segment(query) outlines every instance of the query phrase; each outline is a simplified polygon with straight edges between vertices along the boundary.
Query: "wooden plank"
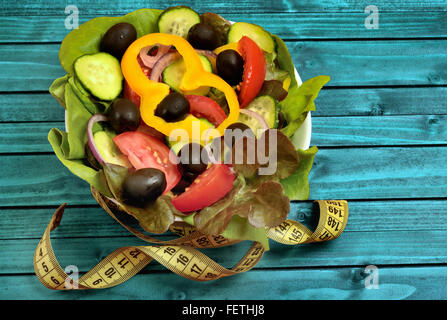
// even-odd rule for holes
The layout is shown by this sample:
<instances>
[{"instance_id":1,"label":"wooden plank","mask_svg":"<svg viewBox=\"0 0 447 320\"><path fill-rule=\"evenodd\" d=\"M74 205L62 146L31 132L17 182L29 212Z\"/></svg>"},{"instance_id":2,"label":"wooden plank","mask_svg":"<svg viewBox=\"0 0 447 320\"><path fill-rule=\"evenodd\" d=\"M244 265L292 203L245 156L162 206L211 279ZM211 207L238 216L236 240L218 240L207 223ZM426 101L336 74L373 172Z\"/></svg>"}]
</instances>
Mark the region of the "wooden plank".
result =
<instances>
[{"instance_id":1,"label":"wooden plank","mask_svg":"<svg viewBox=\"0 0 447 320\"><path fill-rule=\"evenodd\" d=\"M294 61L295 65L303 80L322 74L326 74L331 76L330 86L400 85L447 85L447 68L443 68L446 58L447 40L401 40L397 46L395 41L335 41L289 42L288 46ZM65 74L58 62L59 44L32 45L0 45L0 55L6 58L0 62L0 67L4 71L0 76L0 91L23 91L48 90L53 80Z\"/></svg>"},{"instance_id":2,"label":"wooden plank","mask_svg":"<svg viewBox=\"0 0 447 320\"><path fill-rule=\"evenodd\" d=\"M447 235L447 230L440 230L430 231L421 231L352 232L346 231L337 240L322 244L309 244L291 247L273 242L270 243L270 250L266 252L256 268L329 267L340 266L384 265L397 265L447 263L447 244L445 240ZM86 272L116 249L124 246L141 245L148 245L135 237L96 237L94 238L67 238L55 239L52 244L56 257L63 268L68 265L76 264L80 272ZM25 273L33 273L33 267L30 260L38 243L38 239L23 239L19 240L0 240L1 249L0 256L2 263L1 274ZM202 251L225 267L230 267L236 264L244 255L252 244L248 241L231 246L217 249L207 249ZM164 270L163 266L157 263L151 263L145 270Z\"/></svg>"},{"instance_id":3,"label":"wooden plank","mask_svg":"<svg viewBox=\"0 0 447 320\"><path fill-rule=\"evenodd\" d=\"M366 289L365 285L368 281L362 273L365 268L341 268L279 271L275 270L255 270L235 276L204 283L193 282L170 273L140 274L122 285L107 290L76 291L63 293L50 290L41 285L35 275L5 276L0 277L0 299L40 299L44 300L63 299L134 299L157 300L200 300L205 297L209 300L220 300L226 298L237 300L273 300L277 299L286 300L325 300L332 299L336 300L349 299L359 300L422 299L442 300L447 299L445 284L447 280L447 266L427 267L379 268L379 290Z\"/></svg>"},{"instance_id":4,"label":"wooden plank","mask_svg":"<svg viewBox=\"0 0 447 320\"><path fill-rule=\"evenodd\" d=\"M447 114L447 100L443 97L447 96L447 87L427 87L403 88L373 88L322 90L316 102L316 111L312 113L312 117L329 116L376 116L407 115L440 115ZM64 110L49 93L39 93L27 94L15 93L13 94L0 94L0 122L27 122L31 121L46 122L64 121Z\"/></svg>"},{"instance_id":5,"label":"wooden plank","mask_svg":"<svg viewBox=\"0 0 447 320\"><path fill-rule=\"evenodd\" d=\"M13 94L0 94L0 122L23 122L34 121L38 122L55 121L64 121L64 110L49 93L17 93Z\"/></svg>"},{"instance_id":6,"label":"wooden plank","mask_svg":"<svg viewBox=\"0 0 447 320\"><path fill-rule=\"evenodd\" d=\"M447 41L441 40L420 41L408 40L402 40L397 43L393 41L357 41L353 42L339 41L292 42L287 44L293 58L295 66L303 80L322 74L331 75L330 86L392 85L444 85L447 78L447 71L443 68L445 60L441 58L447 46Z\"/></svg>"},{"instance_id":7,"label":"wooden plank","mask_svg":"<svg viewBox=\"0 0 447 320\"><path fill-rule=\"evenodd\" d=\"M0 203L7 206L29 205L33 206L42 205L59 205L64 202L66 202L72 205L79 204L91 204L95 203L92 197L89 193L89 184L71 174L59 161L55 155L18 155L16 156L0 156L0 163L9 166L0 179L0 188L1 198Z\"/></svg>"},{"instance_id":8,"label":"wooden plank","mask_svg":"<svg viewBox=\"0 0 447 320\"><path fill-rule=\"evenodd\" d=\"M447 222L443 218L447 212L446 201L350 201L350 218L344 234L335 241L322 244L315 244L292 247L271 242L271 250L266 254L257 267L261 268L330 266L375 264L379 265L400 264L447 263L447 245L444 240L447 234ZM144 242L132 236L99 208L68 208L61 226L52 234L54 250L61 264L68 265L75 261L80 271L86 271L110 252L119 247L127 245L145 245ZM2 264L1 273L32 273L32 267L29 263L29 259L50 218L53 210L47 209L2 209L0 213L0 244L3 249L0 253ZM212 249L205 251L225 266L234 265L247 249L250 243L243 243L228 248ZM290 218L309 225L317 213L312 211L310 202L294 202L291 208ZM158 264L151 264L147 270L158 270L162 269ZM165 240L167 235L157 236Z\"/></svg>"},{"instance_id":9,"label":"wooden plank","mask_svg":"<svg viewBox=\"0 0 447 320\"><path fill-rule=\"evenodd\" d=\"M316 101L316 111L311 115L316 116L370 116L393 115L438 115L447 114L447 102L444 98L447 94L447 88L443 87L417 87L409 88L401 87L399 88L388 88L338 89L322 90Z\"/></svg>"},{"instance_id":10,"label":"wooden plank","mask_svg":"<svg viewBox=\"0 0 447 320\"><path fill-rule=\"evenodd\" d=\"M261 12L275 13L282 12L364 12L365 8L372 3L368 0L336 0L322 1L316 0L296 1L292 0L272 1L263 1L249 0L245 1L205 0L192 0L187 4L199 12L211 11L218 13ZM97 1L82 0L75 3L81 14L109 15L118 14L123 14L141 8L149 7L162 9L172 6L178 5L178 2L173 0L157 0L149 2L142 0L137 0L133 1L121 0L114 1L112 6L104 6L103 2ZM39 0L21 1L5 0L2 4L2 15L8 16L13 15L23 16L30 15L37 15L42 12L48 15L64 15L64 11L67 4L65 1L51 0L43 3ZM446 11L447 7L443 0L412 0L408 1L404 0L378 0L373 3L382 11Z\"/></svg>"},{"instance_id":11,"label":"wooden plank","mask_svg":"<svg viewBox=\"0 0 447 320\"><path fill-rule=\"evenodd\" d=\"M447 127L445 124L446 116L380 116L376 117L370 116L368 117L314 117L312 120L312 144L323 147L328 146L366 146L389 145L420 145L447 144Z\"/></svg>"},{"instance_id":12,"label":"wooden plank","mask_svg":"<svg viewBox=\"0 0 447 320\"><path fill-rule=\"evenodd\" d=\"M350 213L349 222L346 228L346 232L383 232L404 231L408 232L434 230L447 230L447 220L443 218L447 213L447 202L443 200L418 200L396 201L392 200L386 201L354 201L349 202ZM52 239L80 237L86 238L91 237L121 237L130 236L129 232L112 219L103 209L98 207L66 207L63 221L56 231L52 232ZM40 239L53 213L56 208L16 208L0 209L0 239L6 240L11 239ZM313 211L311 201L291 202L291 208L288 218L301 222L310 227L318 213Z\"/></svg>"},{"instance_id":13,"label":"wooden plank","mask_svg":"<svg viewBox=\"0 0 447 320\"><path fill-rule=\"evenodd\" d=\"M447 170L445 166L445 160L447 156L447 147L394 147L380 148L357 148L321 149L317 155L310 176L310 199L365 199L424 198L445 197L445 185L447 185ZM47 154L28 155L5 155L0 158L0 166L9 169L4 171L0 179L0 206L60 205L63 201L71 205L95 203L90 194L88 184L71 174L58 160L53 154Z\"/></svg>"},{"instance_id":14,"label":"wooden plank","mask_svg":"<svg viewBox=\"0 0 447 320\"><path fill-rule=\"evenodd\" d=\"M3 71L0 77L0 91L47 91L52 82L57 78L63 76L65 73L59 63L58 55L59 45L39 45L6 45L0 47L0 55L2 58L0 65Z\"/></svg>"},{"instance_id":15,"label":"wooden plank","mask_svg":"<svg viewBox=\"0 0 447 320\"><path fill-rule=\"evenodd\" d=\"M53 152L47 138L49 130L54 127L64 130L64 122L50 123L28 122L30 123L12 123L0 124L0 153L9 153L32 152Z\"/></svg>"},{"instance_id":16,"label":"wooden plank","mask_svg":"<svg viewBox=\"0 0 447 320\"><path fill-rule=\"evenodd\" d=\"M370 39L381 38L410 38L433 37L447 37L447 31L446 24L447 16L446 12L431 12L428 16L417 12L408 12L404 14L400 12L380 12L379 29L367 29L364 24L367 15L362 12L317 12L315 13L290 13L276 14L266 13L248 14L232 13L223 15L231 21L241 21L258 24L270 32L276 34L284 39L351 39L366 38ZM51 42L62 41L69 31L65 28L63 15L55 16L27 16L25 25L23 21L23 16L9 16L0 18L0 28L2 32L0 36L0 42ZM94 15L90 16L81 15L79 23L81 24L95 17ZM294 27L284 28L284 23ZM20 28L21 32L17 33Z\"/></svg>"},{"instance_id":17,"label":"wooden plank","mask_svg":"<svg viewBox=\"0 0 447 320\"><path fill-rule=\"evenodd\" d=\"M446 116L380 116L374 117L314 117L312 121L312 144L319 147L336 146L367 146L390 145L422 145L447 144L447 137ZM49 130L54 127L64 130L64 122L48 123L32 123L0 123L0 153L50 152L52 152L51 146L48 142L47 137Z\"/></svg>"}]
</instances>

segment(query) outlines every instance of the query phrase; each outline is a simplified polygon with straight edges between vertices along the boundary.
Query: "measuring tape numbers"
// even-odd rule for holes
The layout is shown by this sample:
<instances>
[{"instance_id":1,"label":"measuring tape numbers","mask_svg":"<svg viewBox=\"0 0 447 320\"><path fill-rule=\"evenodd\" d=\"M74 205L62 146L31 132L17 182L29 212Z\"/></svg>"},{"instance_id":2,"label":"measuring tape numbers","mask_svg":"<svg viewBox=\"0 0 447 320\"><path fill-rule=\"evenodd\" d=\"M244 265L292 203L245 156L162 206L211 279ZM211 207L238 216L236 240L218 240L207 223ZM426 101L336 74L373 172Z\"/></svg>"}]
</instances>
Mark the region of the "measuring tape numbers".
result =
<instances>
[{"instance_id":1,"label":"measuring tape numbers","mask_svg":"<svg viewBox=\"0 0 447 320\"><path fill-rule=\"evenodd\" d=\"M163 241L147 235L121 222L116 216L113 209L98 192L92 189L93 195L100 205L117 221L136 236L153 244L145 246L128 246L117 249L110 254L77 280L73 280L62 268L56 258L50 242L50 233L59 226L66 204L61 205L55 212L46 230L36 249L33 260L35 272L40 282L48 288L55 290L96 289L112 287L120 284L131 278L151 262L155 260L173 272L188 279L199 281L209 281L245 272L253 268L261 259L265 250L259 242L254 242L248 251L236 265L230 269L225 268L201 252L197 248L216 248L234 244L241 241L227 239L219 235L203 235L188 223L176 222L170 226L170 231L181 236L173 240ZM276 227L267 229L267 236L274 241L289 245L294 245L315 242L329 241L339 237L345 228L349 216L348 203L343 200L318 200L320 215L316 230L313 232L301 223L289 219Z\"/></svg>"}]
</instances>

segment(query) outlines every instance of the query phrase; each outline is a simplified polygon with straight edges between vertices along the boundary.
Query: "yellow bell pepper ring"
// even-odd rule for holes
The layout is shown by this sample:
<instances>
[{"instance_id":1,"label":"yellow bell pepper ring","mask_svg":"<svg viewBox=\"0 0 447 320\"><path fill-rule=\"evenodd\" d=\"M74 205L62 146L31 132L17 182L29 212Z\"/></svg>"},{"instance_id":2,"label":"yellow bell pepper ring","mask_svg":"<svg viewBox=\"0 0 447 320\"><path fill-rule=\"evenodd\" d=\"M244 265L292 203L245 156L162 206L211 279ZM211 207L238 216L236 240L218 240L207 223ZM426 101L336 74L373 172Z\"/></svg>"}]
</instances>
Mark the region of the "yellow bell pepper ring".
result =
<instances>
[{"instance_id":1,"label":"yellow bell pepper ring","mask_svg":"<svg viewBox=\"0 0 447 320\"><path fill-rule=\"evenodd\" d=\"M193 137L193 122L196 118L192 116L188 116L183 120L176 122L168 122L154 114L158 104L170 93L170 87L166 84L158 82L148 79L141 69L139 64L137 58L142 48L149 46L158 44L165 45L173 45L184 60L185 66L185 73L181 82L180 89L184 91L191 91L203 86L214 87L224 93L229 107L229 113L226 119L216 128L219 133L223 135L225 128L238 120L239 114L239 104L237 96L233 88L218 76L212 73L205 71L198 55L194 48L183 38L175 35L158 33L152 33L139 38L130 45L126 51L122 59L121 64L123 74L128 84L141 98L140 109L141 117L146 124L169 136L172 130L180 128L186 130L190 137ZM201 138L208 128L201 126L200 131Z\"/></svg>"}]
</instances>

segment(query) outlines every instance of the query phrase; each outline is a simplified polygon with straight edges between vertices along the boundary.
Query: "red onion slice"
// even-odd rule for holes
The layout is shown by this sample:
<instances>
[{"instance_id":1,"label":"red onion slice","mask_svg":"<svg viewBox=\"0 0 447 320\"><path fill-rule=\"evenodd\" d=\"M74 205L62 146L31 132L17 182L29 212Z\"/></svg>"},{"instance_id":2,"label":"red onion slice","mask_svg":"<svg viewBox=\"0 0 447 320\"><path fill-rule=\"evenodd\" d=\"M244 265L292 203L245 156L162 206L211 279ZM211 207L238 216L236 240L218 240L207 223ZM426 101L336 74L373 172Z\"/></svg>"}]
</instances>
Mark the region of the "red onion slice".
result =
<instances>
[{"instance_id":1,"label":"red onion slice","mask_svg":"<svg viewBox=\"0 0 447 320\"><path fill-rule=\"evenodd\" d=\"M269 127L265 120L261 115L254 111L245 109L239 109L240 113L244 114L257 120L263 128L264 129L269 129Z\"/></svg>"},{"instance_id":2,"label":"red onion slice","mask_svg":"<svg viewBox=\"0 0 447 320\"><path fill-rule=\"evenodd\" d=\"M167 53L157 61L153 67L150 77L150 80L157 81L157 82L160 80L162 73L167 66L176 60L181 57L179 53L175 52L171 52L173 53Z\"/></svg>"},{"instance_id":3,"label":"red onion slice","mask_svg":"<svg viewBox=\"0 0 447 320\"><path fill-rule=\"evenodd\" d=\"M162 45L156 44L157 45L149 46L145 47L140 51L139 56L145 66L152 69L158 60L164 56L166 54L167 54L171 47L171 46ZM149 55L148 54L154 47L158 47L157 55L153 56Z\"/></svg>"},{"instance_id":4,"label":"red onion slice","mask_svg":"<svg viewBox=\"0 0 447 320\"><path fill-rule=\"evenodd\" d=\"M153 68L150 76L150 80L159 81L160 81L161 77L162 74L165 68L173 62L182 57L181 56L178 52L169 52L171 53L167 53L158 60L153 66ZM205 56L211 60L212 61L210 61L213 66L214 69L215 67L215 61L217 56L214 52L206 50L196 50L197 53Z\"/></svg>"},{"instance_id":5,"label":"red onion slice","mask_svg":"<svg viewBox=\"0 0 447 320\"><path fill-rule=\"evenodd\" d=\"M102 164L106 163L106 162L101 155L95 143L93 135L93 125L97 122L103 122L108 121L107 117L101 114L94 114L90 119L88 123L87 130L87 132L88 144L91 150L93 155L97 160L100 164Z\"/></svg>"}]
</instances>

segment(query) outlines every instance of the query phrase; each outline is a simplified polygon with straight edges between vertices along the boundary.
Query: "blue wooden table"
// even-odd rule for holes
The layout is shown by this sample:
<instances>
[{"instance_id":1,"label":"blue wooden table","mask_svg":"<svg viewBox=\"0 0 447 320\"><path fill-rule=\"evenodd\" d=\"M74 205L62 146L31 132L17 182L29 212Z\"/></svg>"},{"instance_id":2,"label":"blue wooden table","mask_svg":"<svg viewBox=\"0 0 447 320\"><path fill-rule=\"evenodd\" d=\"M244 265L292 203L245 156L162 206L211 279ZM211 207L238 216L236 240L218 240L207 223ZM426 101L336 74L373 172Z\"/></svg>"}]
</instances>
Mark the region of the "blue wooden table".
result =
<instances>
[{"instance_id":1,"label":"blue wooden table","mask_svg":"<svg viewBox=\"0 0 447 320\"><path fill-rule=\"evenodd\" d=\"M73 292L53 292L43 287L34 275L32 260L33 252L55 208L64 201L69 204L62 225L53 235L54 249L63 267L74 263L84 273L117 247L142 243L111 219L96 203L90 194L88 185L71 174L57 159L47 141L47 133L51 127L64 128L64 111L47 91L51 82L64 74L58 60L59 43L69 31L64 26L66 5L77 5L81 23L99 15L121 15L142 7L164 8L179 3L171 0L65 1L24 1L2 0L0 9L0 299L344 299L447 299L447 218L447 5L445 0L375 0L307 0L257 1L199 0L186 3L200 12L213 11L235 21L256 22L285 40L303 81L324 73L333 78L317 99L317 111L313 113L312 145L320 147L310 177L310 199L348 199L350 206L350 220L343 235L333 242L292 247L274 244L253 271L236 276L206 283L193 282L171 273L154 262L127 283L108 290ZM228 267L236 263L249 245L243 244L206 252L218 262ZM300 221L310 220L312 201L293 203L290 216ZM367 289L371 274L365 266L377 266L379 289ZM378 8L378 25L373 25L372 12L364 9L372 4Z\"/></svg>"}]
</instances>

